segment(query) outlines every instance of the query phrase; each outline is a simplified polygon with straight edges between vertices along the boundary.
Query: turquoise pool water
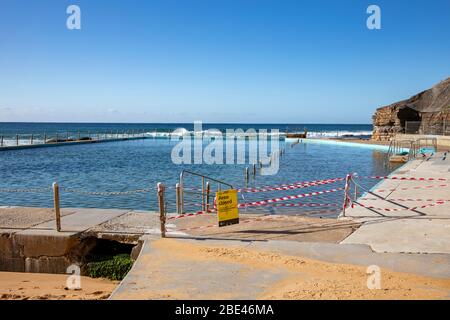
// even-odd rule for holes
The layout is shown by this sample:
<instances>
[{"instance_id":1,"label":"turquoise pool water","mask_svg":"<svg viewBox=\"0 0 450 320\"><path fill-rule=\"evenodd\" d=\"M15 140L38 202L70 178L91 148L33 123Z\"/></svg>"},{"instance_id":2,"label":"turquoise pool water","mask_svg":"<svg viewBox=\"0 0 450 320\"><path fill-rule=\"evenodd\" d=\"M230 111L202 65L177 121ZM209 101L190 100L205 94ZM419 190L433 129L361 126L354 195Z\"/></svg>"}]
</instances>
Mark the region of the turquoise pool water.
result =
<instances>
[{"instance_id":1,"label":"turquoise pool water","mask_svg":"<svg viewBox=\"0 0 450 320\"><path fill-rule=\"evenodd\" d=\"M280 162L280 168L276 175L264 176L258 175L245 184L244 171L248 164L178 165L171 162L171 151L176 143L166 139L148 139L136 141L127 141L37 149L19 150L0 152L0 189L31 189L49 187L56 181L63 187L80 190L84 192L108 192L155 188L158 181L173 188L178 181L181 170L186 169L208 175L232 184L235 188L274 185L305 181L343 177L348 173L356 172L361 175L383 175L389 173L391 169L384 167L384 151L334 144L299 143L294 146L282 140L280 144L286 151ZM157 210L156 190L152 190L147 193L135 193L124 195L90 195L61 191L61 203L63 207L123 208L128 209ZM0 192L0 206L29 206L52 207L52 193L48 192L26 192L10 193ZM301 189L258 193L246 193L241 196L240 202L248 202L344 186L342 181L332 184ZM343 195L340 191L322 196L299 199L290 203L328 203L341 204ZM271 206L262 208L252 208L252 211L285 212L316 212L317 208L284 208ZM198 206L190 206L189 203L198 203L201 196L193 194L185 197L188 212L198 210ZM170 211L174 211L175 193L173 189L167 189L167 203ZM200 187L199 181L186 181L186 186ZM337 208L330 208L328 215L337 215Z\"/></svg>"}]
</instances>

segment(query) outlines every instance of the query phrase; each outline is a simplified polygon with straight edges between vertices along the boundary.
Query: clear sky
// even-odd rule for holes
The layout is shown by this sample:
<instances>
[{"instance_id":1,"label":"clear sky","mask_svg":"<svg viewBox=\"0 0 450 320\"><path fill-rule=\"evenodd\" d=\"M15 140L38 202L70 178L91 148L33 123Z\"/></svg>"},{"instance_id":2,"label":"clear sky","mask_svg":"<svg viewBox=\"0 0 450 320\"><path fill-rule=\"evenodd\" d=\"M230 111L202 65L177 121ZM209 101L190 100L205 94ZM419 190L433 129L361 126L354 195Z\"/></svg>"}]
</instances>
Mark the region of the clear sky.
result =
<instances>
[{"instance_id":1,"label":"clear sky","mask_svg":"<svg viewBox=\"0 0 450 320\"><path fill-rule=\"evenodd\" d=\"M96 0L74 1L56 0L50 1L0 0L0 121L123 122L190 122L197 119L206 122L370 123L375 108L406 98L450 76L450 0L416 1L344 0L340 1L234 0L170 0L126 1ZM67 30L66 25L66 8L73 3L81 7L81 30ZM372 3L381 7L381 30L369 30L366 26L367 8Z\"/></svg>"}]
</instances>

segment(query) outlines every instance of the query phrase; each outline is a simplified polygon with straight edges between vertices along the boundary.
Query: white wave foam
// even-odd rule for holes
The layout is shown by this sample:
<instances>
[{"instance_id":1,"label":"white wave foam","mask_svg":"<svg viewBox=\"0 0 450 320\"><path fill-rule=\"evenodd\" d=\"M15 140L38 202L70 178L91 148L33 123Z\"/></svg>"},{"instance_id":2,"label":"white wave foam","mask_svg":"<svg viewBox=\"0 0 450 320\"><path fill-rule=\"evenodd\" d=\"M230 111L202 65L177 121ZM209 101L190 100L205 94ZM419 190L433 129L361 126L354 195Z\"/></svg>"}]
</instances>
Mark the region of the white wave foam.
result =
<instances>
[{"instance_id":1,"label":"white wave foam","mask_svg":"<svg viewBox=\"0 0 450 320\"><path fill-rule=\"evenodd\" d=\"M316 132L312 131L314 132L308 132L308 137L314 138L325 137L333 137L352 136L370 136L372 135L372 131L334 131Z\"/></svg>"},{"instance_id":2,"label":"white wave foam","mask_svg":"<svg viewBox=\"0 0 450 320\"><path fill-rule=\"evenodd\" d=\"M244 133L229 133L217 131L213 131L203 130L201 133L204 138L219 136L228 137L233 136L244 137L269 136L276 136L283 137L287 134L284 132L275 132L259 133L257 130L256 133L248 133L244 131ZM312 131L307 133L308 138L332 137L353 136L370 136L372 133L372 131L328 131L320 132L316 131ZM180 137L184 135L189 136L195 136L194 131L189 131L185 129L184 130L175 132L147 132L146 135L150 137L169 138L172 136L176 137ZM196 135L200 135L200 131L198 134Z\"/></svg>"}]
</instances>

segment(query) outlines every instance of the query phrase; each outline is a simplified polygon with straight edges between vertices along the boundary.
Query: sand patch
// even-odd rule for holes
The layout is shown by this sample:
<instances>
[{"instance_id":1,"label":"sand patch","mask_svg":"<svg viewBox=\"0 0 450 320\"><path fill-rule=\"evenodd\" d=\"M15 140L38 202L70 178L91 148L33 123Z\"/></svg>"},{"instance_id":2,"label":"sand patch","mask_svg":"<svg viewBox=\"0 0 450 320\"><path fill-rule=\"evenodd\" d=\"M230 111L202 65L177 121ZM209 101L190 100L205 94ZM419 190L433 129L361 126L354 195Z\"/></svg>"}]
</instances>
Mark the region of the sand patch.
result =
<instances>
[{"instance_id":1,"label":"sand patch","mask_svg":"<svg viewBox=\"0 0 450 320\"><path fill-rule=\"evenodd\" d=\"M153 242L152 246L165 254L161 259L187 260L196 262L209 261L224 262L238 264L262 274L265 271L281 270L286 271L287 276L283 279L268 286L258 298L265 299L444 299L449 297L450 279L437 279L396 272L381 268L381 289L375 289L371 290L367 288L367 266L363 266L329 263L266 251L255 250L250 246L245 247L231 246L220 246L206 245L172 239L162 239ZM172 293L172 297L177 298L176 293ZM155 257L155 264L159 257Z\"/></svg>"},{"instance_id":2,"label":"sand patch","mask_svg":"<svg viewBox=\"0 0 450 320\"><path fill-rule=\"evenodd\" d=\"M96 300L107 299L117 285L118 281L112 281L105 279L95 279L87 277L81 277L81 290L67 290L66 285L67 275L55 274L29 273L0 272L0 300Z\"/></svg>"}]
</instances>

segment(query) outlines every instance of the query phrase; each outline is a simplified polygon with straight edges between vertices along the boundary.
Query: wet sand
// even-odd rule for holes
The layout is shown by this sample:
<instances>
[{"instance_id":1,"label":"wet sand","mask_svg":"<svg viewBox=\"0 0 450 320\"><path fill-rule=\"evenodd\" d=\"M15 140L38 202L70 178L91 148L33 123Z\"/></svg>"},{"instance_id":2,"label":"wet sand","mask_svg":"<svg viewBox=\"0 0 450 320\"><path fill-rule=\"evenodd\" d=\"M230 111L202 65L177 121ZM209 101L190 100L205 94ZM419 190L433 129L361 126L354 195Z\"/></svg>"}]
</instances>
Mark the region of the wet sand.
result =
<instances>
[{"instance_id":1,"label":"wet sand","mask_svg":"<svg viewBox=\"0 0 450 320\"><path fill-rule=\"evenodd\" d=\"M28 273L4 272L0 272L0 300L98 300L107 299L118 284L118 282L105 279L95 279L81 276L81 290L69 290L66 286L68 275L56 274Z\"/></svg>"}]
</instances>

